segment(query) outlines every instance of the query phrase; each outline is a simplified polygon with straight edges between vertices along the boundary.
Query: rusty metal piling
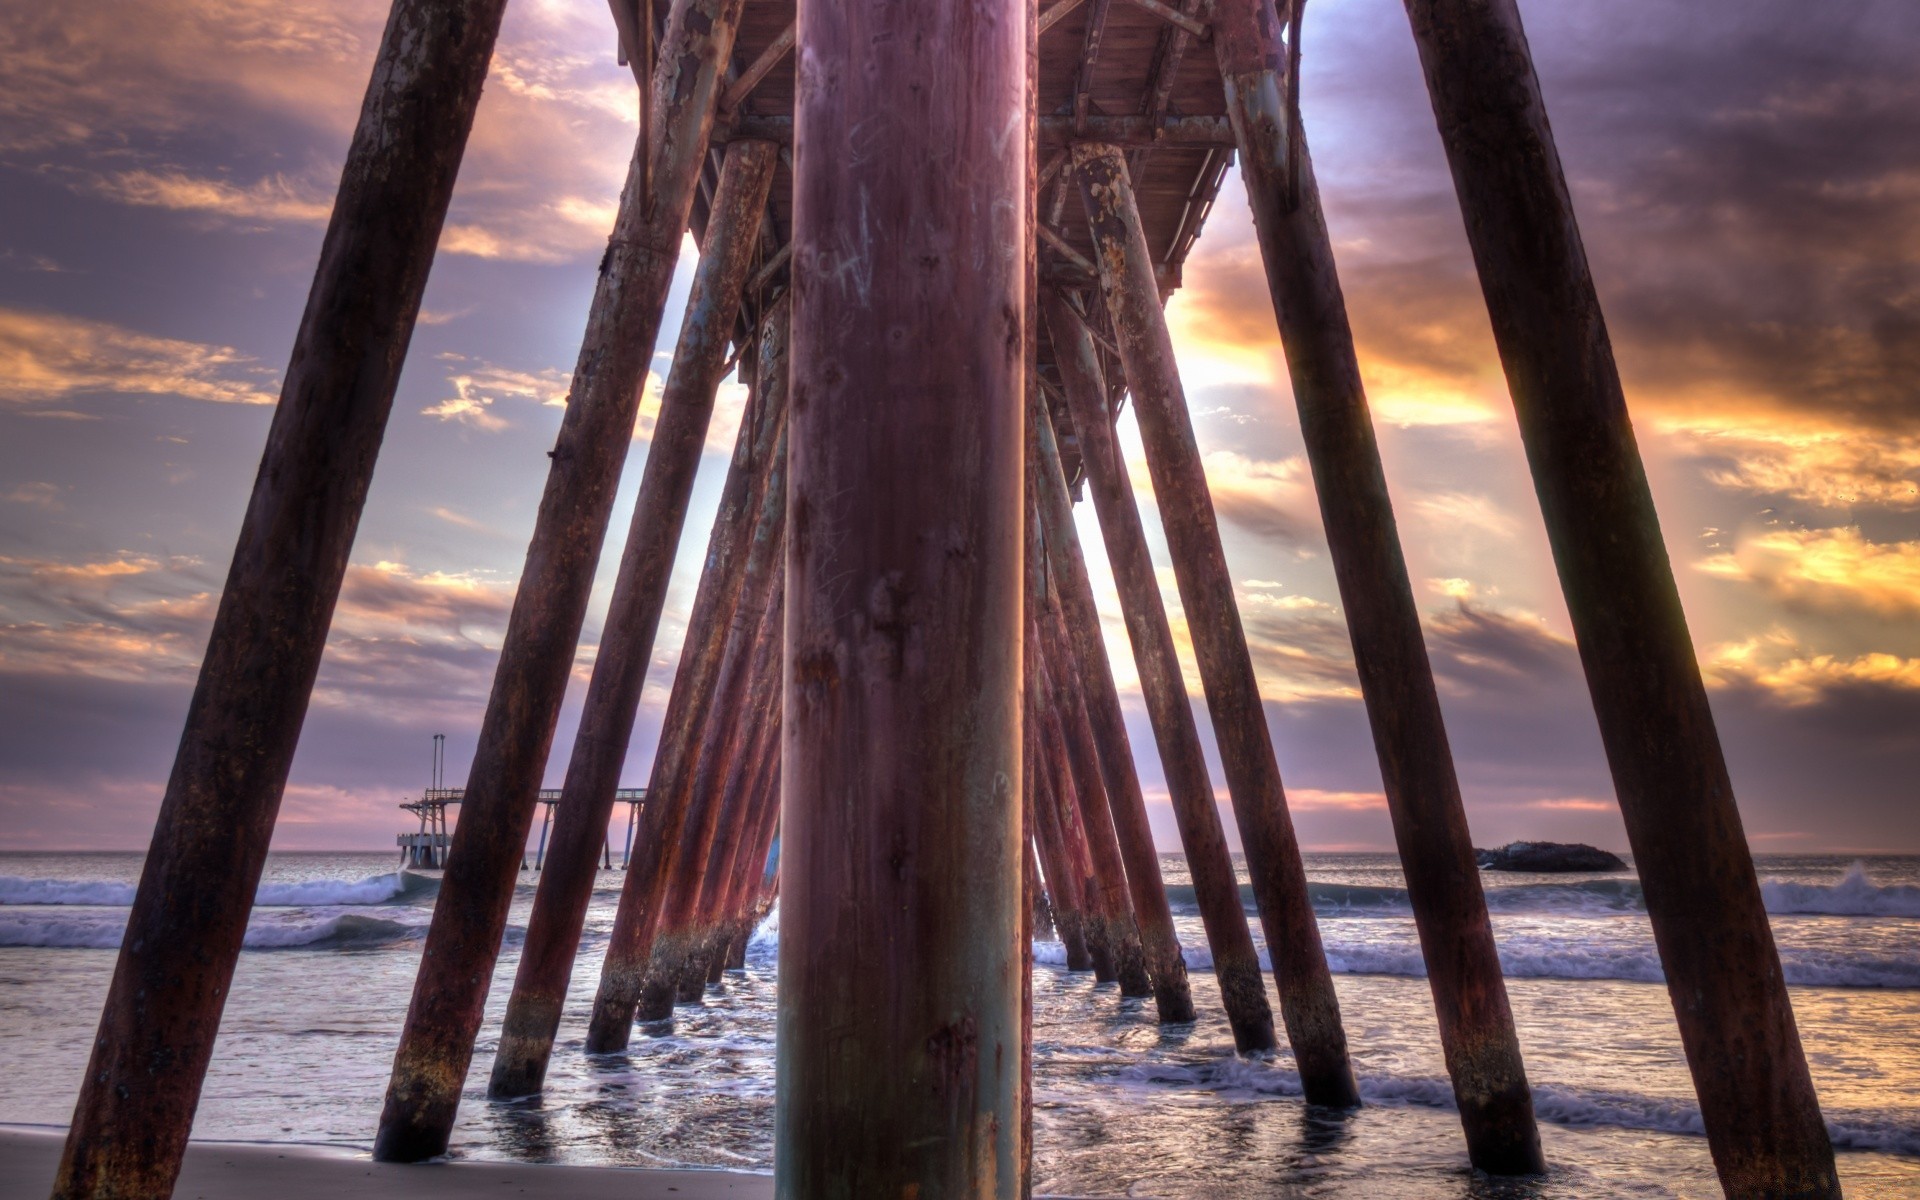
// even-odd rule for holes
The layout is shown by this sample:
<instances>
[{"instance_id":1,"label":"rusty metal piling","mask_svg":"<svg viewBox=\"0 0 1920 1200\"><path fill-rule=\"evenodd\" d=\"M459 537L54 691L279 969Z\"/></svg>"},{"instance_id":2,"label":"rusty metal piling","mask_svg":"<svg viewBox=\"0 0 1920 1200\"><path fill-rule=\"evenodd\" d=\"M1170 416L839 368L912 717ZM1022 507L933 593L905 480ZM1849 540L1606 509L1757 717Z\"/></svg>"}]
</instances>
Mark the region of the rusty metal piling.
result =
<instances>
[{"instance_id":1,"label":"rusty metal piling","mask_svg":"<svg viewBox=\"0 0 1920 1200\"><path fill-rule=\"evenodd\" d=\"M1057 596L1048 579L1046 608L1033 616L1041 626L1039 641L1070 776L1079 804L1078 813L1092 862L1091 890L1098 892L1100 916L1108 925L1103 935L1113 962L1113 972L1124 996L1146 996L1152 992L1128 891L1126 877L1083 698L1063 651Z\"/></svg>"},{"instance_id":2,"label":"rusty metal piling","mask_svg":"<svg viewBox=\"0 0 1920 1200\"><path fill-rule=\"evenodd\" d=\"M704 966L696 973L689 969L699 950L698 909L716 844L735 834L720 823L726 808L725 781L747 729L741 718L756 671L779 647L771 623L779 618L780 564L784 519L784 477L775 463L753 540L720 671L715 680L698 751L688 773L663 785L670 795L674 788L687 788L689 813L650 942L644 981L635 1006L635 1020L650 1021L670 1018L675 1001L698 1002L704 989Z\"/></svg>"},{"instance_id":3,"label":"rusty metal piling","mask_svg":"<svg viewBox=\"0 0 1920 1200\"><path fill-rule=\"evenodd\" d=\"M395 0L378 50L310 291L126 929L52 1192L56 1200L167 1197L177 1176L392 401L498 31L505 0Z\"/></svg>"},{"instance_id":4,"label":"rusty metal piling","mask_svg":"<svg viewBox=\"0 0 1920 1200\"><path fill-rule=\"evenodd\" d=\"M604 842L707 432L778 151L771 143L742 141L728 145L705 239L661 401L627 538L555 818L552 842L538 886L489 1084L494 1099L539 1093L556 1035Z\"/></svg>"},{"instance_id":5,"label":"rusty metal piling","mask_svg":"<svg viewBox=\"0 0 1920 1200\"><path fill-rule=\"evenodd\" d=\"M1043 291L1047 324L1054 342L1090 487L1128 631L1227 1015L1240 1052L1261 1052L1276 1048L1272 1015L1178 657L1140 517L1111 426L1104 377L1085 321L1058 291Z\"/></svg>"},{"instance_id":6,"label":"rusty metal piling","mask_svg":"<svg viewBox=\"0 0 1920 1200\"><path fill-rule=\"evenodd\" d=\"M783 300L771 309L761 325L750 450L745 460L736 459L739 475L730 477L696 595L649 778L648 798L633 858L622 887L585 1043L589 1053L605 1053L626 1048L650 955L653 932L685 844L688 818L699 818L692 805L700 733L709 714L735 613L772 492L777 492L787 430L787 384L788 308Z\"/></svg>"},{"instance_id":7,"label":"rusty metal piling","mask_svg":"<svg viewBox=\"0 0 1920 1200\"><path fill-rule=\"evenodd\" d=\"M641 390L713 124L713 102L729 59L743 0L674 0L662 44L651 128L634 156L592 304L566 408L483 722L463 804L386 1096L373 1153L379 1161L420 1161L445 1152L478 1031L539 787L568 681L602 544L639 406Z\"/></svg>"},{"instance_id":8,"label":"rusty metal piling","mask_svg":"<svg viewBox=\"0 0 1920 1200\"><path fill-rule=\"evenodd\" d=\"M1195 1017L1186 965L1174 925L1131 746L1071 508L1051 420L1044 418L1029 423L1029 468L1037 482L1029 518L1040 534L1052 583L1057 591L1067 640L1063 657L1071 662L1082 685L1142 947L1143 958L1154 989L1158 1019L1165 1024L1187 1023Z\"/></svg>"},{"instance_id":9,"label":"rusty metal piling","mask_svg":"<svg viewBox=\"0 0 1920 1200\"><path fill-rule=\"evenodd\" d=\"M1258 687L1164 316L1158 283L1123 154L1116 147L1085 143L1074 146L1074 162L1096 249L1101 286L1131 393L1182 603L1194 649L1280 998L1280 1008L1307 1100L1315 1104L1346 1108L1359 1102L1330 970L1325 957Z\"/></svg>"}]
</instances>

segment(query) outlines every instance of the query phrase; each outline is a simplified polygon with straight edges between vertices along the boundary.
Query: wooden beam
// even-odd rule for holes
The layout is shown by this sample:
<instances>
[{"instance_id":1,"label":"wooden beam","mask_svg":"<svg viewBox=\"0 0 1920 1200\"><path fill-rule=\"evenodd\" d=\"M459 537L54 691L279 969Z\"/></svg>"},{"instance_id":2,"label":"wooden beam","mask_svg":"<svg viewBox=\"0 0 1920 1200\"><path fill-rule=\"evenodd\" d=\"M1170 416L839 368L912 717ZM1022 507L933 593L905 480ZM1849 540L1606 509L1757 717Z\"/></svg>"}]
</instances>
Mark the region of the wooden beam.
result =
<instances>
[{"instance_id":1,"label":"wooden beam","mask_svg":"<svg viewBox=\"0 0 1920 1200\"><path fill-rule=\"evenodd\" d=\"M1209 26L1184 12L1158 0L1129 0L1129 2L1153 14L1184 31L1195 39L1205 41L1211 37Z\"/></svg>"},{"instance_id":2,"label":"wooden beam","mask_svg":"<svg viewBox=\"0 0 1920 1200\"><path fill-rule=\"evenodd\" d=\"M794 25L789 24L738 77L729 84L720 101L719 110L723 115L730 115L738 111L740 106L764 79L794 48L796 34Z\"/></svg>"},{"instance_id":3,"label":"wooden beam","mask_svg":"<svg viewBox=\"0 0 1920 1200\"><path fill-rule=\"evenodd\" d=\"M1130 148L1158 146L1201 146L1231 149L1236 145L1232 126L1225 116L1196 116L1155 118L1138 116L1111 117L1092 115L1078 124L1068 115L1039 117L1038 128L1041 144L1051 147L1065 146L1082 140ZM716 141L722 143L737 138L774 141L786 147L793 144L793 123L790 117L751 115L738 117L731 125L716 128Z\"/></svg>"},{"instance_id":4,"label":"wooden beam","mask_svg":"<svg viewBox=\"0 0 1920 1200\"><path fill-rule=\"evenodd\" d=\"M1056 231L1046 224L1036 223L1036 232L1040 240L1058 253L1076 268L1089 273L1098 273L1094 263L1079 252Z\"/></svg>"},{"instance_id":5,"label":"wooden beam","mask_svg":"<svg viewBox=\"0 0 1920 1200\"><path fill-rule=\"evenodd\" d=\"M1043 291L1047 322L1082 443L1081 449L1145 699L1227 1017L1238 1049L1244 1053L1262 1053L1276 1048L1272 1015L1185 682L1144 529L1106 412L1106 382L1083 322L1057 291Z\"/></svg>"},{"instance_id":6,"label":"wooden beam","mask_svg":"<svg viewBox=\"0 0 1920 1200\"><path fill-rule=\"evenodd\" d=\"M1043 34L1081 5L1085 0L1058 0L1039 14L1038 21L1038 33Z\"/></svg>"}]
</instances>

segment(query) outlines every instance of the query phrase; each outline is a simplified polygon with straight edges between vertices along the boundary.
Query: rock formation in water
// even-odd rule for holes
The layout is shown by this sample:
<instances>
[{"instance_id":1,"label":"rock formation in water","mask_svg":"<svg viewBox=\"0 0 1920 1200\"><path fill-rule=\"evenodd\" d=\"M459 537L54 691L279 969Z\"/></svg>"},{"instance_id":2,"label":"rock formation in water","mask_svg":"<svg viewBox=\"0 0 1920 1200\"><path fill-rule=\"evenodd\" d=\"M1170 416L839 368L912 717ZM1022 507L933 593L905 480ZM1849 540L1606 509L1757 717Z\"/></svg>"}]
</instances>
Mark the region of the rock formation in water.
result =
<instances>
[{"instance_id":1,"label":"rock formation in water","mask_svg":"<svg viewBox=\"0 0 1920 1200\"><path fill-rule=\"evenodd\" d=\"M1590 845L1524 841L1510 843L1496 850L1475 849L1479 867L1489 870L1521 872L1603 872L1627 869L1627 864L1618 856Z\"/></svg>"}]
</instances>

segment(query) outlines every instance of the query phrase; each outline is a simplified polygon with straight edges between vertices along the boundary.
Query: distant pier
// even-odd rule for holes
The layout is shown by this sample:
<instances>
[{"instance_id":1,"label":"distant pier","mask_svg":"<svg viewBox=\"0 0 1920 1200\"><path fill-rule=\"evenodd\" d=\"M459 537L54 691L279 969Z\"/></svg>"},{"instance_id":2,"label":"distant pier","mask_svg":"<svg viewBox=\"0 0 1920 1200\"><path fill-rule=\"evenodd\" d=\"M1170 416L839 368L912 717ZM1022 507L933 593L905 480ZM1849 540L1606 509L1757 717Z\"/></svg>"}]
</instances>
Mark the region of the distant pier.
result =
<instances>
[{"instance_id":1,"label":"distant pier","mask_svg":"<svg viewBox=\"0 0 1920 1200\"><path fill-rule=\"evenodd\" d=\"M447 817L448 807L462 803L466 789L437 787L424 790L419 799L401 803L399 807L419 818L419 830L397 834L396 842L401 851L403 866L433 869L444 868L451 845L451 835ZM634 833L647 788L625 788L615 791L615 804L627 804L628 816L619 868L625 870L631 857ZM560 789L543 789L537 795L543 814L540 837L530 868L537 871L542 868L555 805L561 797ZM613 869L609 824L609 837L603 841L603 869ZM522 871L530 866L523 855Z\"/></svg>"}]
</instances>

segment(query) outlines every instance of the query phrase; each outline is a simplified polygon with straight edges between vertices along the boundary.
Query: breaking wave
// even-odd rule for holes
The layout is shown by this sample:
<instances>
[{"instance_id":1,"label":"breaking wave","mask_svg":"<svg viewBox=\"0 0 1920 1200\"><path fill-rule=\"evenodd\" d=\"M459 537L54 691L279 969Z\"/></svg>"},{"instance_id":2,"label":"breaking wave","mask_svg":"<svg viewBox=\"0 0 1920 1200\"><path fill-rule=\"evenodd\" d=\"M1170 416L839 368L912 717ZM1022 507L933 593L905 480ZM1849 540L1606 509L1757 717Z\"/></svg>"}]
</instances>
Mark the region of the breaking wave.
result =
<instances>
[{"instance_id":1,"label":"breaking wave","mask_svg":"<svg viewBox=\"0 0 1920 1200\"><path fill-rule=\"evenodd\" d=\"M421 927L359 913L304 915L298 918L255 921L247 930L243 946L249 950L373 948L412 939L422 932ZM118 949L125 929L125 913L39 915L23 913L4 913L0 915L0 946L75 949Z\"/></svg>"},{"instance_id":2,"label":"breaking wave","mask_svg":"<svg viewBox=\"0 0 1920 1200\"><path fill-rule=\"evenodd\" d=\"M1804 884L1778 880L1764 880L1760 887L1769 913L1790 914L1875 917L1920 917L1920 888L1912 885L1875 885L1868 879L1865 862L1855 861L1839 884L1831 885Z\"/></svg>"},{"instance_id":3,"label":"breaking wave","mask_svg":"<svg viewBox=\"0 0 1920 1200\"><path fill-rule=\"evenodd\" d=\"M1855 862L1839 883L1828 885L1764 878L1761 889L1767 912L1776 915L1808 915L1920 918L1920 886L1901 884L1876 885L1869 879L1865 862ZM1644 897L1638 879L1615 875L1576 878L1558 882L1486 886L1484 892L1489 911L1497 915L1603 916L1645 912ZM1328 917L1409 916L1412 911L1407 891L1399 887L1313 882L1308 886L1317 916ZM1192 884L1173 884L1166 889L1173 911L1185 915L1198 914L1196 894ZM1256 911L1251 885L1240 885L1242 904L1250 915Z\"/></svg>"},{"instance_id":4,"label":"breaking wave","mask_svg":"<svg viewBox=\"0 0 1920 1200\"><path fill-rule=\"evenodd\" d=\"M370 876L356 881L330 880L261 884L254 903L261 906L371 905L428 895L437 890L437 880L403 871ZM124 907L132 905L137 887L130 883L0 876L0 906L83 906Z\"/></svg>"}]
</instances>

